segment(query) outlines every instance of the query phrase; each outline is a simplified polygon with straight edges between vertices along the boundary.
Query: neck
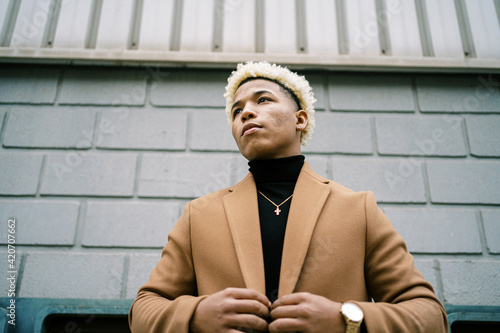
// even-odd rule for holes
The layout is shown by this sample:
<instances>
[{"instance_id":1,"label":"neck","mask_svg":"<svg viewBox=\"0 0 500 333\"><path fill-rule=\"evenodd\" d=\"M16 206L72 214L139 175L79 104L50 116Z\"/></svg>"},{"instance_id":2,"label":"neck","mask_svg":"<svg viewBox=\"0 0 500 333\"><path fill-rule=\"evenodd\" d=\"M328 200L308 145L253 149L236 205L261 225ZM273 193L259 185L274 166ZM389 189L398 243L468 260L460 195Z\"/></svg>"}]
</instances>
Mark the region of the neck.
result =
<instances>
[{"instance_id":1,"label":"neck","mask_svg":"<svg viewBox=\"0 0 500 333\"><path fill-rule=\"evenodd\" d=\"M263 160L253 160L248 163L250 167L250 172L252 173L257 184L269 182L276 182L289 181L296 182L297 179L303 166L305 157L302 155L297 155L288 157L275 159Z\"/></svg>"}]
</instances>

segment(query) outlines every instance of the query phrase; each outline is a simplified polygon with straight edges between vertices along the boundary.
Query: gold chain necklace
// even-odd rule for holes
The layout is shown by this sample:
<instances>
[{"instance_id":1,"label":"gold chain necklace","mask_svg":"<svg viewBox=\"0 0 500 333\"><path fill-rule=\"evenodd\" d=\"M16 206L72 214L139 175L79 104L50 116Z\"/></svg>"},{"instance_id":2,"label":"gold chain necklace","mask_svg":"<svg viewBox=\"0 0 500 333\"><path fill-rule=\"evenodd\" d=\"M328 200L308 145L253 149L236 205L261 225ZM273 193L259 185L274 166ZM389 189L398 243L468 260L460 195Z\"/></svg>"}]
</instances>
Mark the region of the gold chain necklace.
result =
<instances>
[{"instance_id":1,"label":"gold chain necklace","mask_svg":"<svg viewBox=\"0 0 500 333\"><path fill-rule=\"evenodd\" d=\"M278 217L279 213L280 215L281 210L278 208L285 203L290 199L292 198L293 194L291 195L280 204L278 205L275 203L260 191L258 191L260 194L275 206L276 206L276 210L274 210L274 211Z\"/></svg>"}]
</instances>

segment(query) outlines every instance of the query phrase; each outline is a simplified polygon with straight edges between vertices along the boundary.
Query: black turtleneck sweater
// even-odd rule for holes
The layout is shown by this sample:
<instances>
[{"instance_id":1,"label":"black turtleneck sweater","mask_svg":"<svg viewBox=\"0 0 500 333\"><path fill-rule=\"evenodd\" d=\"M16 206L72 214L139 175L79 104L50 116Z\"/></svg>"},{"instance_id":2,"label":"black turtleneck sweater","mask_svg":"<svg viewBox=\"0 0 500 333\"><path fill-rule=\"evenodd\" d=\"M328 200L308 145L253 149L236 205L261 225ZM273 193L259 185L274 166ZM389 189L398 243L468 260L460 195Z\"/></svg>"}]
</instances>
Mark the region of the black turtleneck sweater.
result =
<instances>
[{"instance_id":1,"label":"black turtleneck sweater","mask_svg":"<svg viewBox=\"0 0 500 333\"><path fill-rule=\"evenodd\" d=\"M285 232L290 207L293 197L278 208L282 211L276 216L276 206L267 200L263 195L258 192L258 202L261 234L265 271L266 295L272 303L277 299L280 275L280 271ZM283 158L270 160L254 160L249 162L250 170L256 182L257 190L264 194L277 205L281 204L285 200L293 193L299 174L304 162L304 155Z\"/></svg>"}]
</instances>

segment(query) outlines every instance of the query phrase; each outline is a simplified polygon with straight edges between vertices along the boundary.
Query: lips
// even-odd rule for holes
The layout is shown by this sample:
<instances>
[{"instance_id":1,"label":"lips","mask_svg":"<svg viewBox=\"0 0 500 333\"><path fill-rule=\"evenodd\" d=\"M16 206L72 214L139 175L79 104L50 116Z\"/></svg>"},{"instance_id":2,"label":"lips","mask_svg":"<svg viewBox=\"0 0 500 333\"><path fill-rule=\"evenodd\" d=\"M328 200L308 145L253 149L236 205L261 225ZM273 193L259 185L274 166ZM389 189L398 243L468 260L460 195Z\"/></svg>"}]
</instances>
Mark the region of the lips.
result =
<instances>
[{"instance_id":1,"label":"lips","mask_svg":"<svg viewBox=\"0 0 500 333\"><path fill-rule=\"evenodd\" d=\"M256 131L262 127L261 125L254 123L248 123L244 125L242 129L242 133L241 136L247 135L252 133Z\"/></svg>"}]
</instances>

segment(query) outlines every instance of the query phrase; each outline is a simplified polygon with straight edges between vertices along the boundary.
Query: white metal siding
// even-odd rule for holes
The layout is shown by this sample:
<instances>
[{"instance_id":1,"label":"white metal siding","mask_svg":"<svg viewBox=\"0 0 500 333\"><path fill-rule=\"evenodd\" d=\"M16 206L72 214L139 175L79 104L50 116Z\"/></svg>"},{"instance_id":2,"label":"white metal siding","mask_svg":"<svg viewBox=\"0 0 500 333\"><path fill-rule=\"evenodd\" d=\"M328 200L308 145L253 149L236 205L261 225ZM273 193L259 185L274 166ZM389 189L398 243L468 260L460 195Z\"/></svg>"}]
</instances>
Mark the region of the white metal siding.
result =
<instances>
[{"instance_id":1,"label":"white metal siding","mask_svg":"<svg viewBox=\"0 0 500 333\"><path fill-rule=\"evenodd\" d=\"M233 63L240 61L265 59L284 63L339 67L360 66L370 67L441 68L469 68L500 69L500 0L212 0L5 0L0 2L0 60L9 61L23 60L42 61L48 59L55 61L79 60L129 62Z\"/></svg>"}]
</instances>

